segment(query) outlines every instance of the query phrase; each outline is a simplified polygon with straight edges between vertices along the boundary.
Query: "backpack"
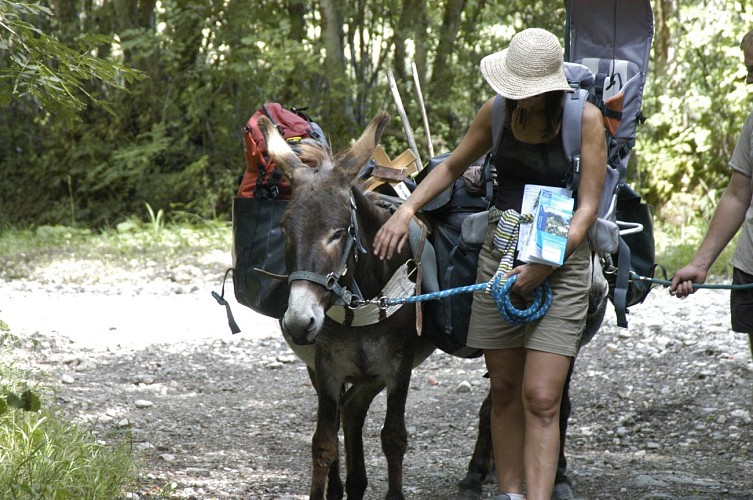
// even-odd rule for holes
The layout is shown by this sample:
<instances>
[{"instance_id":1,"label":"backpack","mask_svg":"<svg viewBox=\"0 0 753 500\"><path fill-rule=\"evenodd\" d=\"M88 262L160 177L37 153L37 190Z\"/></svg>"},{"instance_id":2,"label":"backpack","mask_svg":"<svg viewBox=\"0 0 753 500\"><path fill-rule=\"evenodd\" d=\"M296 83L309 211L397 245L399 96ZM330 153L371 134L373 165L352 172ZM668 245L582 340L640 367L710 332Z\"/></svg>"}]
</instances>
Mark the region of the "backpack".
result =
<instances>
[{"instance_id":1,"label":"backpack","mask_svg":"<svg viewBox=\"0 0 753 500\"><path fill-rule=\"evenodd\" d=\"M283 137L295 151L302 140L313 140L327 146L322 129L301 110L295 108L287 109L277 103L265 103L253 114L245 126L244 143L244 154L246 166L237 194L233 201L232 218L233 242L232 250L233 266L226 274L232 270L234 294L238 302L263 315L280 319L287 308L289 291L285 258L285 239L279 223L290 196L290 185L281 172L267 155L266 143L257 123L259 116L267 116L277 127ZM228 308L228 317L233 329L229 307L224 299L224 281L222 295L213 294L218 302Z\"/></svg>"},{"instance_id":2,"label":"backpack","mask_svg":"<svg viewBox=\"0 0 753 500\"><path fill-rule=\"evenodd\" d=\"M651 290L651 281L631 279L632 275L653 278L654 271L653 207L641 201L640 197L625 181L630 153L635 144L636 126L645 121L641 108L654 30L652 10L650 0L566 0L565 58L566 62L566 75L576 91L586 90L590 101L603 112L607 141L607 180L598 214L602 221L615 221L620 230L616 249L599 249L604 274L609 285L609 297L615 308L618 326L627 327L627 307L643 302ZM610 209L603 206L606 197L611 197ZM580 143L579 136L573 143L572 149ZM579 126L572 128L580 134Z\"/></svg>"},{"instance_id":3,"label":"backpack","mask_svg":"<svg viewBox=\"0 0 753 500\"><path fill-rule=\"evenodd\" d=\"M300 109L292 108L288 110L278 103L264 103L249 119L244 129L244 155L246 167L236 196L246 198L253 198L259 196L276 199L290 199L290 187L288 182L280 171L267 155L265 139L257 123L261 116L267 116L277 128L281 135L293 148L304 139L311 139L326 144L322 129L304 112L306 108Z\"/></svg>"}]
</instances>

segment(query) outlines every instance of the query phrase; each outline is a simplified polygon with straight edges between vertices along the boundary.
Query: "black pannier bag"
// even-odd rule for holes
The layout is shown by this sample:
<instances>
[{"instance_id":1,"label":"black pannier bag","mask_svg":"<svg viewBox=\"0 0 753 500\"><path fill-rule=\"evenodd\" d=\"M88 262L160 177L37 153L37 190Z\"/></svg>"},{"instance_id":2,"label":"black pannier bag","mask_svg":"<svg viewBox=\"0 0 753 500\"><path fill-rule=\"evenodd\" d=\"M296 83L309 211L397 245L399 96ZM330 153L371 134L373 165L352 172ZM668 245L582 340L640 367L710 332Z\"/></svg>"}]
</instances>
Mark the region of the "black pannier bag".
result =
<instances>
[{"instance_id":1,"label":"black pannier bag","mask_svg":"<svg viewBox=\"0 0 753 500\"><path fill-rule=\"evenodd\" d=\"M233 260L234 264L233 281L235 297L238 302L261 314L279 319L283 316L288 304L289 286L286 278L287 272L285 261L285 241L279 221L288 204L287 200L263 198L259 197L251 198L235 197L233 204Z\"/></svg>"},{"instance_id":2,"label":"black pannier bag","mask_svg":"<svg viewBox=\"0 0 753 500\"><path fill-rule=\"evenodd\" d=\"M452 186L426 204L421 212L429 220L432 229L429 240L434 247L437 263L437 277L440 290L447 290L476 283L478 257L484 238L464 238L462 229L465 221L467 234L469 216L476 214L485 221L493 196L493 185L491 156L487 155L478 160L466 170L465 174L457 179ZM472 358L480 356L483 351L466 346L473 293L464 293L425 302L424 335L438 348L449 354L459 357ZM419 173L418 182L449 155L445 154L431 159L428 165ZM487 224L483 224L481 230L485 233Z\"/></svg>"},{"instance_id":3,"label":"black pannier bag","mask_svg":"<svg viewBox=\"0 0 753 500\"><path fill-rule=\"evenodd\" d=\"M271 120L294 151L302 141L316 141L326 146L327 142L321 129L302 109L287 109L277 103L265 103L250 118L244 130L244 155L246 167L233 203L232 217L233 233L232 259L234 266L226 271L225 280L232 271L234 295L237 301L260 314L278 319L282 318L287 308L289 289L285 259L285 239L279 222L287 207L290 194L290 185L268 156L265 142L257 123L259 116L265 116ZM224 297L224 280L221 293L211 292L217 303L226 307L231 331L236 334L240 331L232 316L229 304Z\"/></svg>"}]
</instances>

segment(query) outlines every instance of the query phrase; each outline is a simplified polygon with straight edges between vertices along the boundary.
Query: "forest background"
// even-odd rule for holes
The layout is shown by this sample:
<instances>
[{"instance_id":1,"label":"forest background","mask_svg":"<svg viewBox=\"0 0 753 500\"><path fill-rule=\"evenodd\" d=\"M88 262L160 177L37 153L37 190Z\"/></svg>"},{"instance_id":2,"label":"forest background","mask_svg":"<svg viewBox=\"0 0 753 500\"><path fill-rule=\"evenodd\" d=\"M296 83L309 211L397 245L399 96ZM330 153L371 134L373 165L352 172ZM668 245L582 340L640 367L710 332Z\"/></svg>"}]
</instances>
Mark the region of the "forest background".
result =
<instances>
[{"instance_id":1,"label":"forest background","mask_svg":"<svg viewBox=\"0 0 753 500\"><path fill-rule=\"evenodd\" d=\"M417 66L436 152L450 151L458 143L480 106L492 94L477 68L481 57L506 47L514 33L526 27L543 27L564 38L565 3L545 0L59 0L29 2L0 1L0 225L0 229L59 224L104 229L136 215L143 217L160 211L173 219L229 219L232 201L243 169L243 126L259 105L270 100L304 109L323 127L334 150L345 148L380 108L395 116L382 141L393 157L409 147L388 84L387 71L394 73L424 161L430 157L410 67ZM628 176L631 184L655 207L657 220L683 228L708 220L729 178L728 162L751 104L739 40L753 25L753 2L742 0L654 0L655 34L643 108L647 121L639 127Z\"/></svg>"}]
</instances>

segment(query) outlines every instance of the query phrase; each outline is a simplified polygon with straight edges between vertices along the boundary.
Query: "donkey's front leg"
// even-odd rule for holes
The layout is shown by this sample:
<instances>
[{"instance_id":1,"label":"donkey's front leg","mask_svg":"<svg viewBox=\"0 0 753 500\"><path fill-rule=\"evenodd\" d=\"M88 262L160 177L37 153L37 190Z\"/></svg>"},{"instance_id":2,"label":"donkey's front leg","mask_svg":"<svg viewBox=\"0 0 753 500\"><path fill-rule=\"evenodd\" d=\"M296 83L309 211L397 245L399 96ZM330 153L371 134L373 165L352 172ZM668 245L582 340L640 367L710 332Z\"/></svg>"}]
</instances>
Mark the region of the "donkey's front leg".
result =
<instances>
[{"instance_id":1,"label":"donkey's front leg","mask_svg":"<svg viewBox=\"0 0 753 500\"><path fill-rule=\"evenodd\" d=\"M313 466L310 496L311 500L324 500L327 487L327 481L330 476L331 468L338 465L338 437L339 421L338 394L334 397L324 384L319 384L317 422L316 429L312 441L312 460Z\"/></svg>"},{"instance_id":2,"label":"donkey's front leg","mask_svg":"<svg viewBox=\"0 0 753 500\"><path fill-rule=\"evenodd\" d=\"M409 362L395 378L394 384L388 384L387 393L387 409L385 421L381 434L382 448L387 460L388 470L388 491L385 500L403 500L403 460L407 445L407 433L405 425L405 409L411 374L411 367Z\"/></svg>"},{"instance_id":3,"label":"donkey's front leg","mask_svg":"<svg viewBox=\"0 0 753 500\"><path fill-rule=\"evenodd\" d=\"M373 400L384 388L383 384L363 382L351 387L343 397L342 406L342 419L344 434L347 476L346 481L347 500L359 500L364 498L364 493L368 484L364 461L363 438L363 426L370 406Z\"/></svg>"}]
</instances>

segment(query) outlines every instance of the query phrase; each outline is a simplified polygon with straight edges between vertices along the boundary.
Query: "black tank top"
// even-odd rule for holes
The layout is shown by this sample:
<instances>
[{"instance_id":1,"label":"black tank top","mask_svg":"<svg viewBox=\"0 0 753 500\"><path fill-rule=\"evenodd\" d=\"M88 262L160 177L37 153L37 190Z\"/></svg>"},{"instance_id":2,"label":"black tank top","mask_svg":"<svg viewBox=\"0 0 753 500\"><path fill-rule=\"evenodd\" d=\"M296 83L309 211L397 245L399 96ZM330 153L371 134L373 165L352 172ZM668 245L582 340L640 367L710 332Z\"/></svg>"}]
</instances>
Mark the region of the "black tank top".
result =
<instances>
[{"instance_id":1,"label":"black tank top","mask_svg":"<svg viewBox=\"0 0 753 500\"><path fill-rule=\"evenodd\" d=\"M502 132L502 136L494 155L494 164L496 168L498 185L496 190L494 202L496 207L502 210L513 209L520 212L525 184L535 184L560 187L565 187L570 167L569 162L563 151L561 131L549 142L541 144L531 144L522 142L516 139L512 131L505 127Z\"/></svg>"}]
</instances>

